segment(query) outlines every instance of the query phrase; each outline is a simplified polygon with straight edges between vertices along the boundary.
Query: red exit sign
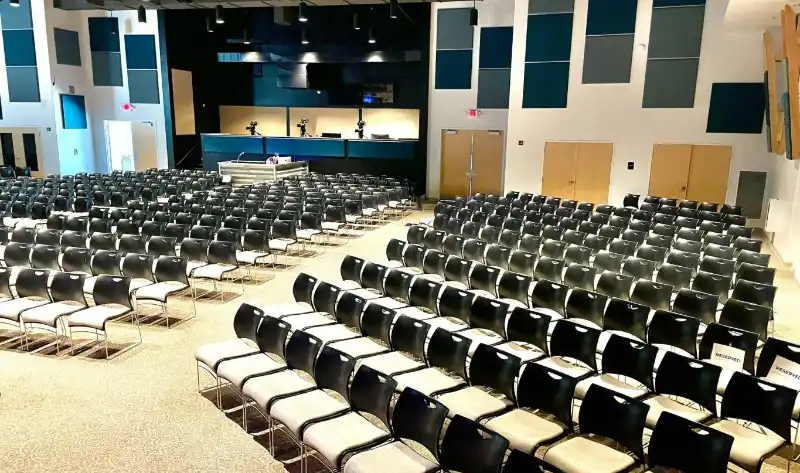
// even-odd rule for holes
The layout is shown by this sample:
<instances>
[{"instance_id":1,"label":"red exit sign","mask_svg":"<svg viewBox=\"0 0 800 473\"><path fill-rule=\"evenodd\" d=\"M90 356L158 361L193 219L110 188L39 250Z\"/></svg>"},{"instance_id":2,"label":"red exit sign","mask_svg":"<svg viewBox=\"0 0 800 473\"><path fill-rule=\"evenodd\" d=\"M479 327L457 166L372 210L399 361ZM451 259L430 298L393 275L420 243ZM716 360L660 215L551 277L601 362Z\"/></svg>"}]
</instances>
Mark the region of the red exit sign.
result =
<instances>
[{"instance_id":1,"label":"red exit sign","mask_svg":"<svg viewBox=\"0 0 800 473\"><path fill-rule=\"evenodd\" d=\"M480 113L478 109L468 109L467 112L467 117L471 119L478 118Z\"/></svg>"}]
</instances>

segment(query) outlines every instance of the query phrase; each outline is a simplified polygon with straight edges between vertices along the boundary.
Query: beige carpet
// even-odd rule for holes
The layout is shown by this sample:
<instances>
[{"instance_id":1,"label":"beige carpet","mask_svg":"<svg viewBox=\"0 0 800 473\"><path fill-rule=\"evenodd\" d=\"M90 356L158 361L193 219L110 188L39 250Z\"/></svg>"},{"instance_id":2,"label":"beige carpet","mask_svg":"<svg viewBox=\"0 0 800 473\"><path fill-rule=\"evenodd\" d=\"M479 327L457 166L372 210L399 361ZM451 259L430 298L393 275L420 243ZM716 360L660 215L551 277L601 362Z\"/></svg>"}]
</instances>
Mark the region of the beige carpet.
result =
<instances>
[{"instance_id":1,"label":"beige carpet","mask_svg":"<svg viewBox=\"0 0 800 473\"><path fill-rule=\"evenodd\" d=\"M395 222L350 242L344 247L325 248L324 253L312 258L305 258L299 266L278 272L274 279L258 286L248 286L244 295L224 304L208 302L198 304L198 317L168 330L164 327L143 327L144 344L110 361L25 353L18 350L0 349L0 472L233 472L283 472L283 465L270 457L265 447L241 428L234 414L229 420L207 398L196 392L196 374L193 353L197 345L232 337L231 319L235 310L243 300L258 305L292 301L291 287L297 272L304 271L328 281L339 281L339 265L344 254L352 254L375 260L385 260L385 244L393 236L405 238L404 222ZM779 274L777 331L782 336L797 340L800 333L800 323L793 321L793 303L800 300L800 295L787 270ZM110 327L110 339L118 343L135 341L136 333L128 323L117 323ZM778 467L764 471L782 471ZM795 464L792 471L800 471ZM782 460L775 465L786 465Z\"/></svg>"}]
</instances>

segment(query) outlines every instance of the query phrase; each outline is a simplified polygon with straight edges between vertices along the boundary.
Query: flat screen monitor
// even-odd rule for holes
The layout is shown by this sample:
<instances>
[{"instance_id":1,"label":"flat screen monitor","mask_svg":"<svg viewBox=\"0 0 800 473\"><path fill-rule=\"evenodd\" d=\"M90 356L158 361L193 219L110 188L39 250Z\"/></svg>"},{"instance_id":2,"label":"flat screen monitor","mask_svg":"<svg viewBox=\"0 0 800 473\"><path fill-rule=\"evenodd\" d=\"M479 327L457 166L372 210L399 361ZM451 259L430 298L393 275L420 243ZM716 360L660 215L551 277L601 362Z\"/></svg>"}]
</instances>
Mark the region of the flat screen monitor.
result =
<instances>
[{"instance_id":1,"label":"flat screen monitor","mask_svg":"<svg viewBox=\"0 0 800 473\"><path fill-rule=\"evenodd\" d=\"M327 138L341 138L343 134L339 133L322 133L321 136Z\"/></svg>"},{"instance_id":2,"label":"flat screen monitor","mask_svg":"<svg viewBox=\"0 0 800 473\"><path fill-rule=\"evenodd\" d=\"M371 134L371 138L374 139L390 139L390 135L388 134Z\"/></svg>"}]
</instances>

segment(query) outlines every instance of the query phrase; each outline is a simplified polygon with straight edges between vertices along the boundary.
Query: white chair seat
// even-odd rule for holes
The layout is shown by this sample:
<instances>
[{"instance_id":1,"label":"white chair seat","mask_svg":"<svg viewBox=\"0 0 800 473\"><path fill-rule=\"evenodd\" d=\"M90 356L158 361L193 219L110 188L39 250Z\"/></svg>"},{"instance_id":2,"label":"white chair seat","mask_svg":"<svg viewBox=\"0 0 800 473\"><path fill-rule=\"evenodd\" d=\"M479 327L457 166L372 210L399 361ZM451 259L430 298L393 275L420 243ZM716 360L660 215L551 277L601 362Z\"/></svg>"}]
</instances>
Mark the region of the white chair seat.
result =
<instances>
[{"instance_id":1,"label":"white chair seat","mask_svg":"<svg viewBox=\"0 0 800 473\"><path fill-rule=\"evenodd\" d=\"M238 266L222 264L209 264L196 268L192 274L192 278L209 279L221 281L226 273L236 270Z\"/></svg>"},{"instance_id":2,"label":"white chair seat","mask_svg":"<svg viewBox=\"0 0 800 473\"><path fill-rule=\"evenodd\" d=\"M344 216L347 223L355 223L362 219L363 219L363 215L351 215L349 214Z\"/></svg>"},{"instance_id":3,"label":"white chair seat","mask_svg":"<svg viewBox=\"0 0 800 473\"><path fill-rule=\"evenodd\" d=\"M276 401L272 406L269 414L290 430L296 437L300 437L302 427L310 421L347 411L350 407L347 403L337 400L320 389Z\"/></svg>"},{"instance_id":4,"label":"white chair seat","mask_svg":"<svg viewBox=\"0 0 800 473\"><path fill-rule=\"evenodd\" d=\"M419 368L423 366L423 364L412 359L400 352L391 352L366 358L361 363L385 375L392 376L397 373Z\"/></svg>"},{"instance_id":5,"label":"white chair seat","mask_svg":"<svg viewBox=\"0 0 800 473\"><path fill-rule=\"evenodd\" d=\"M371 291L368 289L361 288L349 291L354 295L361 298L366 300L375 299L383 296L381 294Z\"/></svg>"},{"instance_id":6,"label":"white chair seat","mask_svg":"<svg viewBox=\"0 0 800 473\"><path fill-rule=\"evenodd\" d=\"M437 316L435 313L427 312L422 309L418 307L411 306L407 306L397 310L397 313L408 317L417 320L423 320L430 319Z\"/></svg>"},{"instance_id":7,"label":"white chair seat","mask_svg":"<svg viewBox=\"0 0 800 473\"><path fill-rule=\"evenodd\" d=\"M535 447L564 433L564 429L556 423L548 421L532 413L520 409L516 409L492 419L486 423L486 427L509 440L511 448L530 453Z\"/></svg>"},{"instance_id":8,"label":"white chair seat","mask_svg":"<svg viewBox=\"0 0 800 473\"><path fill-rule=\"evenodd\" d=\"M193 272L198 268L208 265L208 263L206 262L190 260L187 263L187 268L186 272L187 276L192 276Z\"/></svg>"},{"instance_id":9,"label":"white chair seat","mask_svg":"<svg viewBox=\"0 0 800 473\"><path fill-rule=\"evenodd\" d=\"M270 373L285 368L285 365L274 360L264 353L255 353L250 355L221 361L216 368L217 375L233 384L237 389L241 389L243 384L251 377Z\"/></svg>"},{"instance_id":10,"label":"white chair seat","mask_svg":"<svg viewBox=\"0 0 800 473\"><path fill-rule=\"evenodd\" d=\"M336 349L354 358L358 358L366 356L370 356L389 351L388 348L375 342L367 337L358 337L356 338L349 339L331 343L331 347Z\"/></svg>"},{"instance_id":11,"label":"white chair seat","mask_svg":"<svg viewBox=\"0 0 800 473\"><path fill-rule=\"evenodd\" d=\"M49 303L49 301L41 299L17 298L19 299L11 299L4 302L0 303L0 318L16 321L19 321L20 314L24 311Z\"/></svg>"},{"instance_id":12,"label":"white chair seat","mask_svg":"<svg viewBox=\"0 0 800 473\"><path fill-rule=\"evenodd\" d=\"M287 370L264 376L259 376L248 379L242 387L242 393L252 399L265 411L271 402L276 397L286 395L303 391L314 387L314 384L302 378L292 371Z\"/></svg>"},{"instance_id":13,"label":"white chair seat","mask_svg":"<svg viewBox=\"0 0 800 473\"><path fill-rule=\"evenodd\" d=\"M524 362L536 360L543 358L546 355L538 349L530 345L524 345L519 342L508 342L498 345L494 345L497 349L516 356L520 358Z\"/></svg>"},{"instance_id":14,"label":"white chair seat","mask_svg":"<svg viewBox=\"0 0 800 473\"><path fill-rule=\"evenodd\" d=\"M260 350L249 345L242 339L236 338L236 339L204 344L198 347L195 352L195 357L197 361L202 363L215 371L220 362L224 360L255 354Z\"/></svg>"},{"instance_id":15,"label":"white chair seat","mask_svg":"<svg viewBox=\"0 0 800 473\"><path fill-rule=\"evenodd\" d=\"M264 308L264 315L280 318L292 315L302 314L312 312L313 310L312 306L305 302L290 302L292 303L274 304L270 305Z\"/></svg>"},{"instance_id":16,"label":"white chair seat","mask_svg":"<svg viewBox=\"0 0 800 473\"><path fill-rule=\"evenodd\" d=\"M337 465L340 457L344 452L356 447L367 445L387 436L387 432L379 428L357 413L349 413L340 417L312 425L306 429L303 435L303 442L318 452L332 464Z\"/></svg>"},{"instance_id":17,"label":"white chair seat","mask_svg":"<svg viewBox=\"0 0 800 473\"><path fill-rule=\"evenodd\" d=\"M130 285L130 293L133 293L139 289L143 288L150 285L152 285L155 283L153 281L144 279L137 278L131 280Z\"/></svg>"},{"instance_id":18,"label":"white chair seat","mask_svg":"<svg viewBox=\"0 0 800 473\"><path fill-rule=\"evenodd\" d=\"M166 302L169 296L186 289L188 285L175 281L166 281L144 286L137 289L135 293L135 297L137 301L157 301L162 303Z\"/></svg>"},{"instance_id":19,"label":"white chair seat","mask_svg":"<svg viewBox=\"0 0 800 473\"><path fill-rule=\"evenodd\" d=\"M669 412L673 414L695 422L701 423L711 417L711 413L700 409L694 408L663 395L657 395L642 401L650 407L647 414L646 426L653 430L662 412Z\"/></svg>"},{"instance_id":20,"label":"white chair seat","mask_svg":"<svg viewBox=\"0 0 800 473\"><path fill-rule=\"evenodd\" d=\"M367 305L374 303L379 305L387 309L394 310L403 308L408 306L408 303L389 297L379 297L368 300Z\"/></svg>"},{"instance_id":21,"label":"white chair seat","mask_svg":"<svg viewBox=\"0 0 800 473\"><path fill-rule=\"evenodd\" d=\"M324 222L321 222L321 226L323 230L335 231L339 231L343 228L345 224L340 222L337 222L328 221Z\"/></svg>"},{"instance_id":22,"label":"white chair seat","mask_svg":"<svg viewBox=\"0 0 800 473\"><path fill-rule=\"evenodd\" d=\"M397 383L396 391L401 392L408 386L426 395L430 396L438 392L455 388L465 385L465 380L450 377L435 368L427 368L404 374L393 376Z\"/></svg>"},{"instance_id":23,"label":"white chair seat","mask_svg":"<svg viewBox=\"0 0 800 473\"><path fill-rule=\"evenodd\" d=\"M606 374L602 374L588 378L583 380L577 384L575 391L575 397L578 399L583 399L590 386L597 384L608 389L633 398L638 398L647 394L648 390L644 388L639 388L630 384L621 381L612 375Z\"/></svg>"},{"instance_id":24,"label":"white chair seat","mask_svg":"<svg viewBox=\"0 0 800 473\"><path fill-rule=\"evenodd\" d=\"M553 358L549 357L536 361L536 363L543 365L573 378L578 378L591 372L591 370L581 366L577 366L559 357Z\"/></svg>"},{"instance_id":25,"label":"white chair seat","mask_svg":"<svg viewBox=\"0 0 800 473\"><path fill-rule=\"evenodd\" d=\"M310 241L314 236L322 233L321 231L312 229L300 229L296 231L296 235L298 239Z\"/></svg>"},{"instance_id":26,"label":"white chair seat","mask_svg":"<svg viewBox=\"0 0 800 473\"><path fill-rule=\"evenodd\" d=\"M371 217L372 216L378 212L377 209L371 208L363 208L362 211L363 216L367 217Z\"/></svg>"},{"instance_id":27,"label":"white chair seat","mask_svg":"<svg viewBox=\"0 0 800 473\"><path fill-rule=\"evenodd\" d=\"M357 281L349 280L345 280L337 284L340 288L342 290L348 291L355 290L356 290L362 287L361 286Z\"/></svg>"},{"instance_id":28,"label":"white chair seat","mask_svg":"<svg viewBox=\"0 0 800 473\"><path fill-rule=\"evenodd\" d=\"M478 297L482 297L490 299L496 299L495 295L487 291L480 289L474 289L472 290L466 291L474 294Z\"/></svg>"},{"instance_id":29,"label":"white chair seat","mask_svg":"<svg viewBox=\"0 0 800 473\"><path fill-rule=\"evenodd\" d=\"M108 304L106 305L95 306L83 309L68 316L68 325L73 326L86 327L104 331L107 321L120 317L130 312L132 310L125 306Z\"/></svg>"},{"instance_id":30,"label":"white chair seat","mask_svg":"<svg viewBox=\"0 0 800 473\"><path fill-rule=\"evenodd\" d=\"M287 252L290 246L297 243L296 240L286 239L270 239L268 243L271 250L276 251L283 252Z\"/></svg>"},{"instance_id":31,"label":"white chair seat","mask_svg":"<svg viewBox=\"0 0 800 473\"><path fill-rule=\"evenodd\" d=\"M381 263L382 264L388 268L399 268L403 267L403 263L398 261L388 261Z\"/></svg>"},{"instance_id":32,"label":"white chair seat","mask_svg":"<svg viewBox=\"0 0 800 473\"><path fill-rule=\"evenodd\" d=\"M311 313L306 313L287 316L281 319L290 324L293 330L304 330L310 327L322 325L329 325L335 323L335 320L333 319L325 313L321 312L309 312Z\"/></svg>"},{"instance_id":33,"label":"white chair seat","mask_svg":"<svg viewBox=\"0 0 800 473\"><path fill-rule=\"evenodd\" d=\"M750 471L756 471L759 465L760 459L764 456L772 452L783 444L784 440L775 434L769 433L764 434L753 430L728 419L724 419L710 426L710 427L727 434L731 435L734 439L730 455L731 460L740 465L744 466Z\"/></svg>"},{"instance_id":34,"label":"white chair seat","mask_svg":"<svg viewBox=\"0 0 800 473\"><path fill-rule=\"evenodd\" d=\"M312 327L305 330L308 333L317 337L325 344L355 338L360 336L359 334L340 324L333 325L329 325L318 327Z\"/></svg>"},{"instance_id":35,"label":"white chair seat","mask_svg":"<svg viewBox=\"0 0 800 473\"><path fill-rule=\"evenodd\" d=\"M270 256L270 253L254 251L248 251L237 252L237 262L245 264L254 264L258 263L260 259Z\"/></svg>"},{"instance_id":36,"label":"white chair seat","mask_svg":"<svg viewBox=\"0 0 800 473\"><path fill-rule=\"evenodd\" d=\"M421 225L428 226L432 226L434 219L433 217L426 217L424 218L420 218L419 223ZM390 206L391 208L391 204L390 202Z\"/></svg>"},{"instance_id":37,"label":"white chair seat","mask_svg":"<svg viewBox=\"0 0 800 473\"><path fill-rule=\"evenodd\" d=\"M20 317L23 323L35 323L55 327L57 320L61 317L72 313L85 307L84 305L64 302L56 302L43 305L26 310L21 313Z\"/></svg>"},{"instance_id":38,"label":"white chair seat","mask_svg":"<svg viewBox=\"0 0 800 473\"><path fill-rule=\"evenodd\" d=\"M510 401L500 398L494 396L477 387L472 386L439 396L438 400L444 404L450 410L447 417L452 417L457 414L473 420L477 420L488 415L497 413L505 409L511 405Z\"/></svg>"},{"instance_id":39,"label":"white chair seat","mask_svg":"<svg viewBox=\"0 0 800 473\"><path fill-rule=\"evenodd\" d=\"M631 456L607 446L583 437L575 437L549 449L544 456L545 461L565 473L616 473L624 470L635 464L635 460Z\"/></svg>"},{"instance_id":40,"label":"white chair seat","mask_svg":"<svg viewBox=\"0 0 800 473\"><path fill-rule=\"evenodd\" d=\"M452 321L444 317L435 317L424 320L431 328L441 328L447 331L452 332L458 332L465 329L469 328L469 326L465 324Z\"/></svg>"},{"instance_id":41,"label":"white chair seat","mask_svg":"<svg viewBox=\"0 0 800 473\"><path fill-rule=\"evenodd\" d=\"M342 473L372 473L376 472L387 473L425 473L436 470L438 465L421 456L402 442L393 442L356 455L350 458L345 465Z\"/></svg>"}]
</instances>

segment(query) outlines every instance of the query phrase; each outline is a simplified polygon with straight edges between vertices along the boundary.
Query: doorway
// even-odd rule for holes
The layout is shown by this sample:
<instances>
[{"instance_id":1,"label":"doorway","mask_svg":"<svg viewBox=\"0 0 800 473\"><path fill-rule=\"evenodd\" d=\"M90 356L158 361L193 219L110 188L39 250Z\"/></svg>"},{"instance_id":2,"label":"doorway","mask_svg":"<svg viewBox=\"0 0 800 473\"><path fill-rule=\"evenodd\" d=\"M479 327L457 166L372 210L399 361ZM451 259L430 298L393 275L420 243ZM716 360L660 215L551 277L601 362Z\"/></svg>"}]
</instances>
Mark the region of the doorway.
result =
<instances>
[{"instance_id":1,"label":"doorway","mask_svg":"<svg viewBox=\"0 0 800 473\"><path fill-rule=\"evenodd\" d=\"M732 156L732 147L720 145L668 144L656 143L653 148L648 194L661 197L692 200L702 202L725 203Z\"/></svg>"},{"instance_id":2,"label":"doorway","mask_svg":"<svg viewBox=\"0 0 800 473\"><path fill-rule=\"evenodd\" d=\"M22 127L18 128L0 128L0 155L2 155L2 165L29 169L32 177L43 177L43 171L41 136L38 128L33 128Z\"/></svg>"},{"instance_id":3,"label":"doorway","mask_svg":"<svg viewBox=\"0 0 800 473\"><path fill-rule=\"evenodd\" d=\"M117 121L108 120L104 122L106 142L106 147L109 169L113 171L142 171L157 167L156 129L153 122Z\"/></svg>"},{"instance_id":4,"label":"doorway","mask_svg":"<svg viewBox=\"0 0 800 473\"><path fill-rule=\"evenodd\" d=\"M503 131L495 130L472 130L446 129L442 132L441 168L440 179L440 198L447 198L472 195L478 193L499 195L502 191L503 172L504 136Z\"/></svg>"},{"instance_id":5,"label":"doorway","mask_svg":"<svg viewBox=\"0 0 800 473\"><path fill-rule=\"evenodd\" d=\"M608 201L608 196L613 155L613 144L598 142L545 142L542 184L542 195L553 196L584 202L604 203Z\"/></svg>"}]
</instances>

